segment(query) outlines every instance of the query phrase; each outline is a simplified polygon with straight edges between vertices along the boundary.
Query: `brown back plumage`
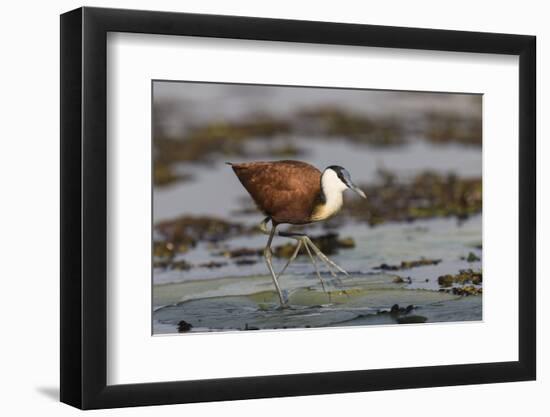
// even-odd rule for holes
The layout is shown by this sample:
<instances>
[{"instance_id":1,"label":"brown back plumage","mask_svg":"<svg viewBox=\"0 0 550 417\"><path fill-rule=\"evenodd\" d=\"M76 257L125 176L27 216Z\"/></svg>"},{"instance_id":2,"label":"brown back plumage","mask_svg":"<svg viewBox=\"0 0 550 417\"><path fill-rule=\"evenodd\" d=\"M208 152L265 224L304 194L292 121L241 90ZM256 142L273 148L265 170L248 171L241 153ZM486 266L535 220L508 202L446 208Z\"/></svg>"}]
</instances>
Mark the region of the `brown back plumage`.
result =
<instances>
[{"instance_id":1,"label":"brown back plumage","mask_svg":"<svg viewBox=\"0 0 550 417\"><path fill-rule=\"evenodd\" d=\"M312 212L319 201L321 189L320 183L321 172L312 165L299 161L284 160L271 162L256 162L236 164L231 164L233 170L244 187L249 193L257 205L266 215L271 217L275 224L285 223L296 224L302 224L309 223Z\"/></svg>"}]
</instances>

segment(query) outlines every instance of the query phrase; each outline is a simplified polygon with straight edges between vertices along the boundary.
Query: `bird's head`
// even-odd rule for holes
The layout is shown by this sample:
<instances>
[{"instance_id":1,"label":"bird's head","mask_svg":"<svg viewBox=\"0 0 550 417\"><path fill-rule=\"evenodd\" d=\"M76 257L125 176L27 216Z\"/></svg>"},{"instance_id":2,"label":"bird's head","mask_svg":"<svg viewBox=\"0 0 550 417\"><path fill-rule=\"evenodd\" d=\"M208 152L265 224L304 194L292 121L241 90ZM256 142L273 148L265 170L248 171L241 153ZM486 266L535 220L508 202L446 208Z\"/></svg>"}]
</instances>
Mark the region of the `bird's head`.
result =
<instances>
[{"instance_id":1,"label":"bird's head","mask_svg":"<svg viewBox=\"0 0 550 417\"><path fill-rule=\"evenodd\" d=\"M355 191L360 196L365 199L367 198L366 194L353 183L351 179L351 176L347 170L340 166L333 165L326 168L323 173L321 179L321 183L323 190L331 192L342 192L348 189Z\"/></svg>"}]
</instances>

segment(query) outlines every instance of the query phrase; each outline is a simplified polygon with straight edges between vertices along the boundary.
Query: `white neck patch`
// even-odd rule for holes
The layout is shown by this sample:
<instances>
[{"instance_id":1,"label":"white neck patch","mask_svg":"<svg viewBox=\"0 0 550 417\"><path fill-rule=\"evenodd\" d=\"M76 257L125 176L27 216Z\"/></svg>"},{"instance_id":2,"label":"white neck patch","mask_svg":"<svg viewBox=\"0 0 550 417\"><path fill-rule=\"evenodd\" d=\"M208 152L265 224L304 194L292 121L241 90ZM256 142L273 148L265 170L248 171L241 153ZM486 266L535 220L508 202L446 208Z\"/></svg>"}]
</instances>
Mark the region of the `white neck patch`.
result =
<instances>
[{"instance_id":1,"label":"white neck patch","mask_svg":"<svg viewBox=\"0 0 550 417\"><path fill-rule=\"evenodd\" d=\"M317 221L326 219L330 217L340 210L343 204L343 192L348 188L346 184L341 181L336 172L331 169L328 169L323 172L321 179L321 186L326 200L325 204L319 206L312 215L312 220Z\"/></svg>"}]
</instances>

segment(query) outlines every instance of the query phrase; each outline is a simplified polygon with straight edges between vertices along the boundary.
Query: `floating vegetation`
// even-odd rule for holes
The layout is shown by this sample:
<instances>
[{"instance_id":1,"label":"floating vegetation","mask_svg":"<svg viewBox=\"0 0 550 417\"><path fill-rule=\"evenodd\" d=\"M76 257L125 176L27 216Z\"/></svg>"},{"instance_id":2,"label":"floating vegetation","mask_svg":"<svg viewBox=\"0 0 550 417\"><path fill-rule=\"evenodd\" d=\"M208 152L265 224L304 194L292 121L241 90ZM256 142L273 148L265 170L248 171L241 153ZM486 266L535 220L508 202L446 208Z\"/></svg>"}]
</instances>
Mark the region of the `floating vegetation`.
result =
<instances>
[{"instance_id":1,"label":"floating vegetation","mask_svg":"<svg viewBox=\"0 0 550 417\"><path fill-rule=\"evenodd\" d=\"M244 122L212 122L189 130L187 134L178 138L171 138L163 136L156 137L154 141L155 151L155 161L164 164L170 164L176 162L210 162L213 156L230 155L247 156L247 152L244 146L245 142L250 139L259 140L269 139L276 135L280 135L290 132L290 127L287 122L264 116L257 115Z\"/></svg>"},{"instance_id":2,"label":"floating vegetation","mask_svg":"<svg viewBox=\"0 0 550 417\"><path fill-rule=\"evenodd\" d=\"M290 143L286 143L286 144L279 146L274 147L269 149L269 156L284 159L293 158L304 154L303 150L297 147Z\"/></svg>"},{"instance_id":3,"label":"floating vegetation","mask_svg":"<svg viewBox=\"0 0 550 417\"><path fill-rule=\"evenodd\" d=\"M454 287L447 289L440 289L440 291L446 292L455 295L462 296L477 295L481 295L483 291L481 287L477 287L473 285L465 285L467 286L459 287Z\"/></svg>"},{"instance_id":4,"label":"floating vegetation","mask_svg":"<svg viewBox=\"0 0 550 417\"><path fill-rule=\"evenodd\" d=\"M339 249L350 249L355 247L355 241L350 237L340 239L338 233L329 233L319 236L311 237L311 240L325 255L337 253ZM219 252L216 254L230 258L237 258L262 256L265 248L238 248ZM291 242L271 248L273 256L280 258L290 258L294 252L297 244ZM302 248L300 253L305 254L304 250Z\"/></svg>"},{"instance_id":5,"label":"floating vegetation","mask_svg":"<svg viewBox=\"0 0 550 417\"><path fill-rule=\"evenodd\" d=\"M454 142L467 145L473 145L480 146L482 143L482 122L481 118L475 117L467 117L453 113L430 112L426 114L426 126L424 134L428 141L439 144Z\"/></svg>"},{"instance_id":6,"label":"floating vegetation","mask_svg":"<svg viewBox=\"0 0 550 417\"><path fill-rule=\"evenodd\" d=\"M181 333L189 332L193 327L193 325L189 323L184 320L180 320L177 325L178 329L178 332Z\"/></svg>"},{"instance_id":7,"label":"floating vegetation","mask_svg":"<svg viewBox=\"0 0 550 417\"><path fill-rule=\"evenodd\" d=\"M387 310L379 310L377 314L379 315L389 315L396 323L401 324L411 324L424 323L427 321L427 317L421 316L422 315L409 314L417 308L413 305L409 305L406 307L401 307L397 304L394 304L389 311Z\"/></svg>"},{"instance_id":8,"label":"floating vegetation","mask_svg":"<svg viewBox=\"0 0 550 417\"><path fill-rule=\"evenodd\" d=\"M356 199L350 201L344 206L343 211L354 218L367 221L371 226L389 221L412 221L416 219L454 216L460 219L464 219L473 214L481 212L482 208L482 178L459 178L452 174L442 175L430 172L421 173L409 182L398 182L391 173L381 172L382 182L376 185L365 185L360 188L365 190L368 197L367 201Z\"/></svg>"},{"instance_id":9,"label":"floating vegetation","mask_svg":"<svg viewBox=\"0 0 550 417\"><path fill-rule=\"evenodd\" d=\"M482 284L482 272L474 272L471 268L466 270L461 270L458 274L454 275L449 274L440 276L438 278L438 284L442 287L450 287L456 284L461 285L469 284L480 285Z\"/></svg>"},{"instance_id":10,"label":"floating vegetation","mask_svg":"<svg viewBox=\"0 0 550 417\"><path fill-rule=\"evenodd\" d=\"M166 249L173 250L179 246L183 245L185 247L194 246L198 241L216 242L230 238L254 233L257 231L257 227L251 227L219 218L206 216L190 216L186 215L170 220L160 222L155 225L155 230L164 237Z\"/></svg>"},{"instance_id":11,"label":"floating vegetation","mask_svg":"<svg viewBox=\"0 0 550 417\"><path fill-rule=\"evenodd\" d=\"M153 177L153 182L155 186L165 186L180 181L186 181L190 180L193 176L186 174L176 174L172 166L165 164L154 164Z\"/></svg>"},{"instance_id":12,"label":"floating vegetation","mask_svg":"<svg viewBox=\"0 0 550 417\"><path fill-rule=\"evenodd\" d=\"M239 259L235 260L235 264L238 265L242 266L245 265L252 265L257 263L259 261L256 259L242 258L244 259Z\"/></svg>"},{"instance_id":13,"label":"floating vegetation","mask_svg":"<svg viewBox=\"0 0 550 417\"><path fill-rule=\"evenodd\" d=\"M219 218L204 216L183 216L175 219L161 222L155 225L155 230L160 237L157 237L153 243L154 268L168 268L184 270L191 269L191 265L182 260L175 261L174 258L178 255L186 253L200 242L205 242L215 243L219 241L233 237L256 233L257 231L255 227L248 227L241 224L227 221ZM225 266L225 263L215 262L211 262L197 265L201 267L214 268Z\"/></svg>"},{"instance_id":14,"label":"floating vegetation","mask_svg":"<svg viewBox=\"0 0 550 417\"><path fill-rule=\"evenodd\" d=\"M401 307L397 304L393 304L389 312L392 315L397 316L401 314L407 314L411 312L414 308L414 306L413 305L409 305L406 307Z\"/></svg>"},{"instance_id":15,"label":"floating vegetation","mask_svg":"<svg viewBox=\"0 0 550 417\"><path fill-rule=\"evenodd\" d=\"M208 262L202 263L196 266L204 268L211 268L209 269L216 268L220 268L225 266L229 263L225 262L221 262L212 261Z\"/></svg>"},{"instance_id":16,"label":"floating vegetation","mask_svg":"<svg viewBox=\"0 0 550 417\"><path fill-rule=\"evenodd\" d=\"M221 256L223 256L227 258L237 258L253 256L261 255L263 251L263 249L244 248L239 248L235 249L227 250L217 253L216 254L216 255Z\"/></svg>"},{"instance_id":17,"label":"floating vegetation","mask_svg":"<svg viewBox=\"0 0 550 417\"><path fill-rule=\"evenodd\" d=\"M284 117L253 113L244 116L239 120L219 119L197 125L192 122L180 134L169 134L158 125L154 130L154 159L153 180L155 186L160 187L174 183L191 179L191 175L176 173L173 165L181 162L204 163L212 163L216 158L223 157L293 158L303 154L303 150L293 144L287 138L298 136L314 140L344 140L355 144L379 147L392 147L407 144L411 133L432 143L439 144L455 143L480 146L482 141L482 120L478 117L449 112L435 111L420 115L422 122L411 131L410 120L403 117L388 116L383 117L329 105L325 106L304 108ZM167 109L157 108L160 103L155 103L155 113L160 114ZM275 139L285 139L284 144Z\"/></svg>"},{"instance_id":18,"label":"floating vegetation","mask_svg":"<svg viewBox=\"0 0 550 417\"><path fill-rule=\"evenodd\" d=\"M430 259L422 258L418 260L408 261L403 261L398 265L389 265L384 263L374 268L374 269L395 271L397 270L410 269L416 267L422 266L437 265L443 260L439 259Z\"/></svg>"},{"instance_id":19,"label":"floating vegetation","mask_svg":"<svg viewBox=\"0 0 550 417\"><path fill-rule=\"evenodd\" d=\"M462 255L461 260L465 260L470 263L480 261L480 259L477 255L472 252L469 252L468 256L463 256Z\"/></svg>"},{"instance_id":20,"label":"floating vegetation","mask_svg":"<svg viewBox=\"0 0 550 417\"><path fill-rule=\"evenodd\" d=\"M396 320L398 324L417 324L424 323L427 321L427 317L419 315L412 315L408 316L398 317Z\"/></svg>"},{"instance_id":21,"label":"floating vegetation","mask_svg":"<svg viewBox=\"0 0 550 417\"><path fill-rule=\"evenodd\" d=\"M154 138L154 185L161 186L169 184L180 179L189 179L189 176L177 176L173 171L173 165L181 162L208 163L213 161L214 157L227 156L255 156L258 152L253 153L245 145L247 141L254 140L266 141L278 135L285 135L291 130L288 122L261 115L253 115L245 122L236 122L220 121L208 123L198 127L192 128L184 135L180 137L170 137L160 133L156 134ZM300 150L291 144L286 144L281 147L270 147L263 152L259 152L258 156L277 155L283 157L297 156L301 154Z\"/></svg>"},{"instance_id":22,"label":"floating vegetation","mask_svg":"<svg viewBox=\"0 0 550 417\"><path fill-rule=\"evenodd\" d=\"M176 246L175 244L170 241L153 241L153 253L154 257L159 258L171 258L177 253L185 253L190 249L188 244L181 243Z\"/></svg>"},{"instance_id":23,"label":"floating vegetation","mask_svg":"<svg viewBox=\"0 0 550 417\"><path fill-rule=\"evenodd\" d=\"M364 115L351 112L335 107L321 107L313 109L305 109L298 114L310 124L316 123L319 133L324 134L329 137L337 136L356 143L365 144L380 147L394 146L406 143L401 127L395 120L378 118L374 119Z\"/></svg>"},{"instance_id":24,"label":"floating vegetation","mask_svg":"<svg viewBox=\"0 0 550 417\"><path fill-rule=\"evenodd\" d=\"M193 265L182 259L175 261L171 258L166 259L155 259L153 262L153 268L167 269L178 270L182 271L192 269Z\"/></svg>"}]
</instances>

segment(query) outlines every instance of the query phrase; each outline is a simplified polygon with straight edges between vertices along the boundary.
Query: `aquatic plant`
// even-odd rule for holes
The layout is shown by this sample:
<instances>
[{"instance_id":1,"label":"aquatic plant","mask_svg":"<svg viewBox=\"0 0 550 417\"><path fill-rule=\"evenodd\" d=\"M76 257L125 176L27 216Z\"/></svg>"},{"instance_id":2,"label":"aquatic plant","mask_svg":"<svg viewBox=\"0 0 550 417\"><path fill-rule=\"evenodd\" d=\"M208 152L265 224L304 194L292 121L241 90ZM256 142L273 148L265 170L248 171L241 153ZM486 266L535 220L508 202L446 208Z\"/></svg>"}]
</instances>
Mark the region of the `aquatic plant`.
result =
<instances>
[{"instance_id":1,"label":"aquatic plant","mask_svg":"<svg viewBox=\"0 0 550 417\"><path fill-rule=\"evenodd\" d=\"M418 175L408 182L399 182L391 175L384 176L382 182L374 185L365 184L361 186L366 192L369 199L365 202L355 199L346 205L343 210L347 214L355 219L362 220L374 225L390 221L412 221L416 219L438 217L448 217L452 216L463 219L482 210L482 183L481 178L460 178L452 174L442 175L431 172L425 172Z\"/></svg>"}]
</instances>

